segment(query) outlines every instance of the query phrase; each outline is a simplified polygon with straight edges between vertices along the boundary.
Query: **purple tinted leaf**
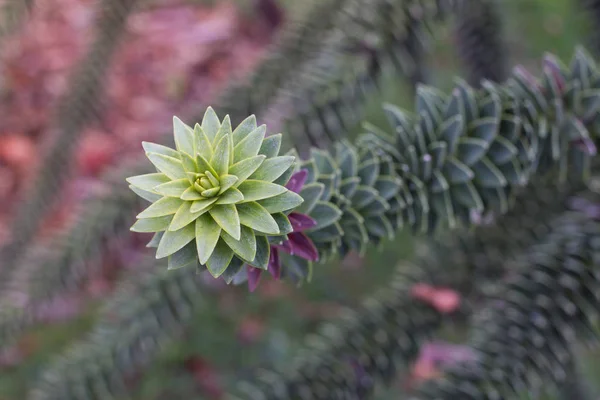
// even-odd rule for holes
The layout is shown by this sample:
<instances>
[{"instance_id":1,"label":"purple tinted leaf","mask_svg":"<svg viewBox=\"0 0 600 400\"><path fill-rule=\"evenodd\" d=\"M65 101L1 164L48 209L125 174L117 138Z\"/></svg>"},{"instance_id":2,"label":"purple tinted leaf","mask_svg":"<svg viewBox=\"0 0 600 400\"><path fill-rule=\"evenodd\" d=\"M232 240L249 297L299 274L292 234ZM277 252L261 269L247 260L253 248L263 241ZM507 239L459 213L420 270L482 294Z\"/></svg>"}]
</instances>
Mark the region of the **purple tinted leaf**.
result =
<instances>
[{"instance_id":1,"label":"purple tinted leaf","mask_svg":"<svg viewBox=\"0 0 600 400\"><path fill-rule=\"evenodd\" d=\"M293 249L292 245L289 240L286 240L281 243L282 244L277 245L273 245L273 247L280 249L289 254L293 254Z\"/></svg>"},{"instance_id":2,"label":"purple tinted leaf","mask_svg":"<svg viewBox=\"0 0 600 400\"><path fill-rule=\"evenodd\" d=\"M552 55L545 55L543 62L544 68L547 68L551 73L560 91L564 92L565 87L566 83L559 64L558 60Z\"/></svg>"},{"instance_id":3,"label":"purple tinted leaf","mask_svg":"<svg viewBox=\"0 0 600 400\"><path fill-rule=\"evenodd\" d=\"M279 280L281 275L281 262L279 256L279 250L273 246L272 246L270 254L270 257L268 265L268 270L274 278L274 279Z\"/></svg>"},{"instance_id":4,"label":"purple tinted leaf","mask_svg":"<svg viewBox=\"0 0 600 400\"><path fill-rule=\"evenodd\" d=\"M304 169L294 173L288 182L285 187L291 191L298 193L300 192L306 181L308 174L308 170Z\"/></svg>"},{"instance_id":5,"label":"purple tinted leaf","mask_svg":"<svg viewBox=\"0 0 600 400\"><path fill-rule=\"evenodd\" d=\"M580 150L588 155L593 156L597 154L597 149L594 143L591 139L587 138L578 138L572 142L574 146Z\"/></svg>"},{"instance_id":6,"label":"purple tinted leaf","mask_svg":"<svg viewBox=\"0 0 600 400\"><path fill-rule=\"evenodd\" d=\"M317 222L312 218L305 214L293 212L287 216L291 224L294 232L303 231L312 228L317 225Z\"/></svg>"},{"instance_id":7,"label":"purple tinted leaf","mask_svg":"<svg viewBox=\"0 0 600 400\"><path fill-rule=\"evenodd\" d=\"M315 246L311 240L304 233L298 232L294 232L288 235L289 240L288 241L292 246L292 251L290 254L298 256L310 261L317 261L319 258L318 252Z\"/></svg>"},{"instance_id":8,"label":"purple tinted leaf","mask_svg":"<svg viewBox=\"0 0 600 400\"><path fill-rule=\"evenodd\" d=\"M249 266L247 267L248 283L249 291L254 292L258 285L262 271L261 269Z\"/></svg>"}]
</instances>

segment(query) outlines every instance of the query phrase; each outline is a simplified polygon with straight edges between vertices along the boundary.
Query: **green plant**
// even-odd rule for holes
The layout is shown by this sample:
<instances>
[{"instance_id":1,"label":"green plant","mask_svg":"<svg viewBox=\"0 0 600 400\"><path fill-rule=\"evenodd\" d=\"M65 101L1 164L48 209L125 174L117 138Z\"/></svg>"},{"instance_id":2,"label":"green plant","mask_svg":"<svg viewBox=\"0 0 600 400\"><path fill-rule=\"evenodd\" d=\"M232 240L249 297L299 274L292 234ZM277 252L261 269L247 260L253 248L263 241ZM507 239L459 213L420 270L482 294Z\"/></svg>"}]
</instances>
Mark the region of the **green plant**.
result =
<instances>
[{"instance_id":1,"label":"green plant","mask_svg":"<svg viewBox=\"0 0 600 400\"><path fill-rule=\"evenodd\" d=\"M47 245L38 245L19 255L8 288L27 291L26 309L8 308L0 321L2 342L10 342L35 321L35 307L60 294L77 290L96 270L87 263L104 256L107 241L122 236L135 217L140 199L152 203L138 215L132 231L155 234L149 244L159 261L143 259L101 311L93 331L43 373L31 392L32 399L98 399L127 397L131 391L131 377L143 368L203 310L210 290L195 273L205 270L229 284L247 283L254 292L263 271L299 284L312 280L316 262L329 262L389 241L404 227L417 234L436 235L450 227L450 233L425 247L414 263L404 263L393 280L358 309L324 326L294 362L282 368L259 369L231 392L233 398L371 398L381 383L389 384L401 368L414 362L425 342L446 326L449 319L474 327L467 344L477 358L451 367L415 392L414 398L517 398L553 381L581 391L586 384L576 371L576 334L586 341L594 338L598 311L597 232L598 209L596 148L600 129L600 74L590 56L579 47L568 67L551 55L545 56L539 80L519 66L507 77L500 61L506 61L495 24L501 21L484 0L465 10L466 2L442 1L334 0L307 3L304 19L284 32L250 79L234 82L215 104L222 121L210 106L194 128L174 118L175 149L149 142L142 145L156 172L141 158L106 175L107 190L84 204L76 221ZM362 118L366 100L376 89L387 65L397 63L396 72L414 76L420 70L403 63L405 53L418 66L421 33L446 12L456 14L461 34L487 43L479 49L462 39L462 55L471 70L470 85L458 79L448 94L423 85L416 86L413 113L387 103L383 109L390 125L387 129L366 122L357 140L344 137ZM445 311L415 295L415 287L421 284L455 290L461 306ZM280 154L284 135L266 136L266 126L257 126L256 119L288 123L297 149ZM481 63L488 51L491 62Z\"/></svg>"}]
</instances>

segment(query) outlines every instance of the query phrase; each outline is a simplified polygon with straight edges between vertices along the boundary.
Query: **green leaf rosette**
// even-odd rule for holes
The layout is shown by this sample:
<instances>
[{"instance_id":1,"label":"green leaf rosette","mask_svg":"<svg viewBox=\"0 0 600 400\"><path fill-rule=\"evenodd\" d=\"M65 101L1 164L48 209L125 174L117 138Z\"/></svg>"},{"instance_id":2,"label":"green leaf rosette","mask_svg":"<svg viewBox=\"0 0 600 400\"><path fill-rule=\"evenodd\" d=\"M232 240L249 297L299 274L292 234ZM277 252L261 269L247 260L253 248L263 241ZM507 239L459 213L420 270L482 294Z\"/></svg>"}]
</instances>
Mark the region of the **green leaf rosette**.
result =
<instances>
[{"instance_id":1,"label":"green leaf rosette","mask_svg":"<svg viewBox=\"0 0 600 400\"><path fill-rule=\"evenodd\" d=\"M284 236L293 230L286 214L303 203L302 197L284 187L294 169L295 156L278 156L282 138L281 134L266 137L265 125L257 127L254 115L247 118L233 131L229 116L220 121L213 109L208 107L201 123L192 128L174 116L174 134L176 149L144 141L143 146L148 158L156 168L157 172L127 178L131 189L152 204L137 216L137 221L130 229L136 232L156 232L148 247L156 247L156 258L168 257L169 269L199 264L205 265L213 276L218 277L224 274L226 279L238 272L244 263L263 269L267 268L270 253L269 236Z\"/></svg>"}]
</instances>

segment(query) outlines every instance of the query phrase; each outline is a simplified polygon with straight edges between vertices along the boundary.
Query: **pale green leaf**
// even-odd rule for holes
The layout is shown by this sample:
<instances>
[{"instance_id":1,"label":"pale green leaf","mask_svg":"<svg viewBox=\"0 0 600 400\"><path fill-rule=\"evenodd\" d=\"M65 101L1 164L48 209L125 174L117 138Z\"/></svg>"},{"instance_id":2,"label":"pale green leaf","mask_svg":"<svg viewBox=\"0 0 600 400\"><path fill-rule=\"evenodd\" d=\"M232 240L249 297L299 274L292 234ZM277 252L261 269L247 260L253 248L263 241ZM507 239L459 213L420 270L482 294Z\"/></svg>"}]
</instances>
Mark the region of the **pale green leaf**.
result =
<instances>
[{"instance_id":1,"label":"pale green leaf","mask_svg":"<svg viewBox=\"0 0 600 400\"><path fill-rule=\"evenodd\" d=\"M220 276L228 267L230 263L233 258L234 254L230 247L222 240L220 239L210 257L206 263L207 268L211 275L216 278Z\"/></svg>"},{"instance_id":2,"label":"pale green leaf","mask_svg":"<svg viewBox=\"0 0 600 400\"><path fill-rule=\"evenodd\" d=\"M275 235L280 233L278 225L276 221L264 207L254 201L249 203L243 203L236 206L238 211L241 224L260 232L271 235Z\"/></svg>"},{"instance_id":3,"label":"pale green leaf","mask_svg":"<svg viewBox=\"0 0 600 400\"><path fill-rule=\"evenodd\" d=\"M212 107L208 107L204 115L202 120L201 127L204 132L212 143L221 125L218 117Z\"/></svg>"},{"instance_id":4,"label":"pale green leaf","mask_svg":"<svg viewBox=\"0 0 600 400\"><path fill-rule=\"evenodd\" d=\"M265 160L262 164L250 177L250 179L258 180L263 181L272 182L279 177L294 163L295 159L293 156L278 156L280 157L269 158Z\"/></svg>"},{"instance_id":5,"label":"pale green leaf","mask_svg":"<svg viewBox=\"0 0 600 400\"><path fill-rule=\"evenodd\" d=\"M201 155L196 156L196 162L198 167L198 171L202 172L200 173L204 173L207 171L211 172L213 175L218 176L217 172L215 170L212 166L210 162Z\"/></svg>"},{"instance_id":6,"label":"pale green leaf","mask_svg":"<svg viewBox=\"0 0 600 400\"><path fill-rule=\"evenodd\" d=\"M218 241L221 234L221 228L213 219L209 214L204 214L196 219L195 226L195 232L197 252L200 264L205 264L210 257Z\"/></svg>"},{"instance_id":7,"label":"pale green leaf","mask_svg":"<svg viewBox=\"0 0 600 400\"><path fill-rule=\"evenodd\" d=\"M235 204L240 202L243 201L244 197L242 193L238 190L235 188L231 188L221 195L219 197L215 204Z\"/></svg>"},{"instance_id":8,"label":"pale green leaf","mask_svg":"<svg viewBox=\"0 0 600 400\"><path fill-rule=\"evenodd\" d=\"M265 182L256 180L252 180L248 179L242 183L237 187L242 193L244 196L244 202L260 200L276 196L287 191L287 189L283 186L275 184L269 182Z\"/></svg>"},{"instance_id":9,"label":"pale green leaf","mask_svg":"<svg viewBox=\"0 0 600 400\"><path fill-rule=\"evenodd\" d=\"M177 231L165 231L157 249L156 258L158 259L166 257L174 253L182 248L194 239L195 235L194 224L190 224L185 227Z\"/></svg>"},{"instance_id":10,"label":"pale green leaf","mask_svg":"<svg viewBox=\"0 0 600 400\"><path fill-rule=\"evenodd\" d=\"M206 198L211 198L217 195L220 189L219 187L215 187L217 188L213 188L205 190L201 192L201 195Z\"/></svg>"},{"instance_id":11,"label":"pale green leaf","mask_svg":"<svg viewBox=\"0 0 600 400\"><path fill-rule=\"evenodd\" d=\"M163 197L159 195L139 188L129 184L129 188L135 193L142 198L152 203L156 202L157 201Z\"/></svg>"},{"instance_id":12,"label":"pale green leaf","mask_svg":"<svg viewBox=\"0 0 600 400\"><path fill-rule=\"evenodd\" d=\"M182 204L173 217L173 218L168 230L175 231L180 229L191 223L199 217L206 209L200 211L195 213L191 213L190 209L193 203L187 201Z\"/></svg>"},{"instance_id":13,"label":"pale green leaf","mask_svg":"<svg viewBox=\"0 0 600 400\"><path fill-rule=\"evenodd\" d=\"M191 207L190 210L192 213L198 213L206 209L216 202L218 199L218 197L214 197L209 199L204 199L198 200L193 202Z\"/></svg>"},{"instance_id":14,"label":"pale green leaf","mask_svg":"<svg viewBox=\"0 0 600 400\"><path fill-rule=\"evenodd\" d=\"M198 167L195 158L194 158L186 153L181 153L181 159L183 167L186 172L186 178L187 176L189 180L190 178L190 173L194 173L194 174L198 172Z\"/></svg>"},{"instance_id":15,"label":"pale green leaf","mask_svg":"<svg viewBox=\"0 0 600 400\"><path fill-rule=\"evenodd\" d=\"M273 213L281 212L295 209L304 202L303 198L299 195L291 191L287 190L287 191L277 196L266 199L258 201L268 212Z\"/></svg>"},{"instance_id":16,"label":"pale green leaf","mask_svg":"<svg viewBox=\"0 0 600 400\"><path fill-rule=\"evenodd\" d=\"M163 197L152 204L138 215L137 214L137 218L151 218L160 217L173 214L177 211L183 202L181 199L170 197Z\"/></svg>"},{"instance_id":17,"label":"pale green leaf","mask_svg":"<svg viewBox=\"0 0 600 400\"><path fill-rule=\"evenodd\" d=\"M236 128L233 132L232 136L234 145L235 145L245 138L246 136L257 128L256 118L253 114L242 121Z\"/></svg>"},{"instance_id":18,"label":"pale green leaf","mask_svg":"<svg viewBox=\"0 0 600 400\"><path fill-rule=\"evenodd\" d=\"M156 232L153 236L151 240L147 243L146 247L149 248L157 248L163 235L164 235L164 231L160 231L162 232Z\"/></svg>"},{"instance_id":19,"label":"pale green leaf","mask_svg":"<svg viewBox=\"0 0 600 400\"><path fill-rule=\"evenodd\" d=\"M230 145L231 136L226 134L217 144L213 156L211 159L210 164L214 169L217 176L228 174Z\"/></svg>"},{"instance_id":20,"label":"pale green leaf","mask_svg":"<svg viewBox=\"0 0 600 400\"><path fill-rule=\"evenodd\" d=\"M156 232L163 231L167 229L172 219L172 215L167 216L152 218L145 218L137 220L135 224L130 228L131 231L136 232Z\"/></svg>"},{"instance_id":21,"label":"pale green leaf","mask_svg":"<svg viewBox=\"0 0 600 400\"><path fill-rule=\"evenodd\" d=\"M167 176L161 173L151 173L149 174L140 175L127 178L126 181L130 184L141 189L148 191L153 191L156 186L172 181Z\"/></svg>"},{"instance_id":22,"label":"pale green leaf","mask_svg":"<svg viewBox=\"0 0 600 400\"><path fill-rule=\"evenodd\" d=\"M240 161L257 155L262 143L266 133L266 125L262 125L256 129L249 134L243 139L234 147L234 164Z\"/></svg>"},{"instance_id":23,"label":"pale green leaf","mask_svg":"<svg viewBox=\"0 0 600 400\"><path fill-rule=\"evenodd\" d=\"M209 211L210 214L217 223L224 231L228 233L237 240L239 240L241 235L240 228L240 219L235 205L228 204L224 205L216 205L212 207Z\"/></svg>"},{"instance_id":24,"label":"pale green leaf","mask_svg":"<svg viewBox=\"0 0 600 400\"><path fill-rule=\"evenodd\" d=\"M232 165L229 169L229 174L234 175L238 178L238 184L243 182L257 170L267 157L263 155L257 155L257 156L246 159L236 163Z\"/></svg>"},{"instance_id":25,"label":"pale green leaf","mask_svg":"<svg viewBox=\"0 0 600 400\"><path fill-rule=\"evenodd\" d=\"M204 199L196 190L194 187L187 187L189 188L185 190L180 197L182 200L189 201L201 200Z\"/></svg>"},{"instance_id":26,"label":"pale green leaf","mask_svg":"<svg viewBox=\"0 0 600 400\"><path fill-rule=\"evenodd\" d=\"M173 149L159 144L148 142L143 141L142 146L144 149L145 153L153 153L160 154L178 159L180 158L180 153Z\"/></svg>"},{"instance_id":27,"label":"pale green leaf","mask_svg":"<svg viewBox=\"0 0 600 400\"><path fill-rule=\"evenodd\" d=\"M178 117L174 116L173 119L174 134L174 138L177 150L181 152L184 152L193 157L195 155L194 142L194 133L191 127L182 122Z\"/></svg>"},{"instance_id":28,"label":"pale green leaf","mask_svg":"<svg viewBox=\"0 0 600 400\"><path fill-rule=\"evenodd\" d=\"M235 254L244 259L249 260L253 260L256 254L256 240L255 235L253 230L245 226L241 226L241 236L239 240L234 239L234 238L225 232L221 232L221 237L226 243L234 252Z\"/></svg>"},{"instance_id":29,"label":"pale green leaf","mask_svg":"<svg viewBox=\"0 0 600 400\"><path fill-rule=\"evenodd\" d=\"M197 255L194 243L190 242L185 246L181 249L168 257L168 270L172 270L194 265L197 261Z\"/></svg>"},{"instance_id":30,"label":"pale green leaf","mask_svg":"<svg viewBox=\"0 0 600 400\"><path fill-rule=\"evenodd\" d=\"M282 133L277 133L279 134L272 135L264 139L259 150L259 154L265 155L266 157L271 158L276 157L279 153L281 147L282 139Z\"/></svg>"},{"instance_id":31,"label":"pale green leaf","mask_svg":"<svg viewBox=\"0 0 600 400\"><path fill-rule=\"evenodd\" d=\"M194 156L201 155L205 159L209 160L212 157L213 151L212 145L210 140L204 132L200 125L196 124L194 128L194 134L196 153Z\"/></svg>"},{"instance_id":32,"label":"pale green leaf","mask_svg":"<svg viewBox=\"0 0 600 400\"><path fill-rule=\"evenodd\" d=\"M223 193L233 186L238 182L238 177L234 175L224 175L219 178L220 184L220 189L219 193Z\"/></svg>"},{"instance_id":33,"label":"pale green leaf","mask_svg":"<svg viewBox=\"0 0 600 400\"><path fill-rule=\"evenodd\" d=\"M178 159L160 154L156 153L147 153L147 156L151 162L155 165L158 170L173 180L188 178L183 167L182 162Z\"/></svg>"},{"instance_id":34,"label":"pale green leaf","mask_svg":"<svg viewBox=\"0 0 600 400\"><path fill-rule=\"evenodd\" d=\"M231 123L229 115L226 115L222 122L220 127L214 139L213 140L213 144L217 144L221 141L223 137L232 135L231 124Z\"/></svg>"},{"instance_id":35,"label":"pale green leaf","mask_svg":"<svg viewBox=\"0 0 600 400\"><path fill-rule=\"evenodd\" d=\"M161 184L155 187L154 191L165 196L174 197L180 197L190 187L190 183L188 179L181 179L177 180L171 181Z\"/></svg>"},{"instance_id":36,"label":"pale green leaf","mask_svg":"<svg viewBox=\"0 0 600 400\"><path fill-rule=\"evenodd\" d=\"M285 214L280 212L281 213L275 213L270 215L274 218L279 228L280 234L281 235L286 235L292 232L293 228L288 218Z\"/></svg>"}]
</instances>

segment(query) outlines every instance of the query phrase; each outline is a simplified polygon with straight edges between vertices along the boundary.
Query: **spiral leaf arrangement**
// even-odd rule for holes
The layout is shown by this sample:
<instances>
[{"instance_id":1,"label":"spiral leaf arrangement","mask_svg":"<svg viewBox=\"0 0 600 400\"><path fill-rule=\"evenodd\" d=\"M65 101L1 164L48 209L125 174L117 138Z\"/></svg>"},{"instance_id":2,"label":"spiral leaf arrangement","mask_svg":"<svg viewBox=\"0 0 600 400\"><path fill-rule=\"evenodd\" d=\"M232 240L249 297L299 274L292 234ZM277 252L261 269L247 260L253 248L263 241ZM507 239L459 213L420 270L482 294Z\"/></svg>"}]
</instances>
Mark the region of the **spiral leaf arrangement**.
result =
<instances>
[{"instance_id":1,"label":"spiral leaf arrangement","mask_svg":"<svg viewBox=\"0 0 600 400\"><path fill-rule=\"evenodd\" d=\"M578 49L569 69L551 55L545 56L543 74L539 81L518 66L504 86L485 81L479 90L460 80L450 96L428 87L419 86L414 115L388 104L385 109L394 134L390 135L373 125L366 124L367 133L359 137L356 147L345 141L338 142L331 152L313 148L308 159L295 164L296 153L278 157L281 135L265 138L265 126L257 128L254 117L249 117L232 133L228 116L221 123L210 107L201 124L192 129L175 118L175 139L177 150L153 144L144 144L148 156L160 172L128 179L133 189L154 203L138 216L139 220L131 229L143 232L158 232L150 244L157 247L157 258L168 257L170 268L184 267L198 260L215 276L224 275L230 283L245 265L264 270L272 263L284 265L282 274L298 281L310 277L312 261L355 250L363 253L366 245L391 238L400 227L407 224L417 233L433 232L441 223L454 227L459 221L469 225L473 214L490 210L505 214L516 193L534 175L557 165L563 181L570 165L572 170L586 178L591 157L596 151L592 138L597 138L600 127L600 74L583 49ZM307 250L316 247L319 256L298 256L289 248L281 260L271 260L271 245L285 245L294 229L287 215L295 211L315 221L304 233L311 242L302 247ZM305 169L298 195L284 186L292 175Z\"/></svg>"},{"instance_id":2,"label":"spiral leaf arrangement","mask_svg":"<svg viewBox=\"0 0 600 400\"><path fill-rule=\"evenodd\" d=\"M524 390L534 393L541 389L540 382L554 382L559 385L566 380L569 372L564 368L572 363L570 347L576 336L596 342L600 283L596 263L598 257L600 228L598 221L581 212L574 212L557 221L550 237L542 243L534 247L515 264L516 275L498 290L496 300L476 323L471 342L480 355L478 362L452 367L446 372L444 379L425 386L413 399L498 398L509 398L520 395Z\"/></svg>"},{"instance_id":3,"label":"spiral leaf arrangement","mask_svg":"<svg viewBox=\"0 0 600 400\"><path fill-rule=\"evenodd\" d=\"M211 107L206 111L201 125L197 123L193 129L174 117L174 130L176 150L158 144L144 143L147 156L159 172L128 178L131 189L153 203L137 216L138 220L131 229L138 232L156 232L149 246L157 247L156 258L168 257L170 270L198 263L205 266L213 276L218 277L228 272L231 277L245 264L266 270L270 256L269 236L284 235L292 231L291 224L284 212L295 208L303 202L302 197L283 186L290 178L295 157L278 155L281 142L281 134L265 138L266 126L257 127L255 117L248 117L233 132L228 116L221 122Z\"/></svg>"}]
</instances>

